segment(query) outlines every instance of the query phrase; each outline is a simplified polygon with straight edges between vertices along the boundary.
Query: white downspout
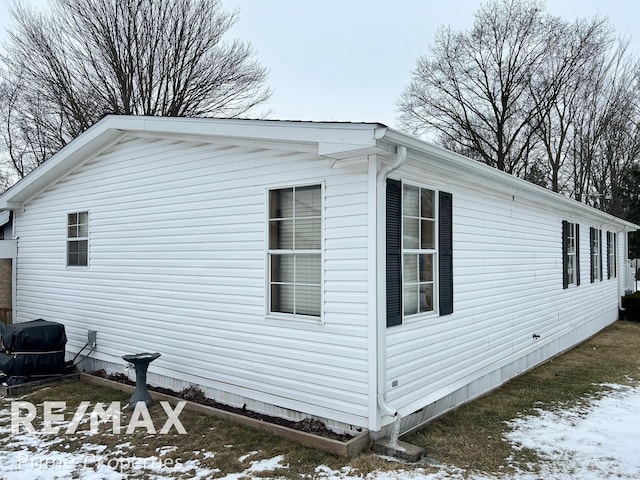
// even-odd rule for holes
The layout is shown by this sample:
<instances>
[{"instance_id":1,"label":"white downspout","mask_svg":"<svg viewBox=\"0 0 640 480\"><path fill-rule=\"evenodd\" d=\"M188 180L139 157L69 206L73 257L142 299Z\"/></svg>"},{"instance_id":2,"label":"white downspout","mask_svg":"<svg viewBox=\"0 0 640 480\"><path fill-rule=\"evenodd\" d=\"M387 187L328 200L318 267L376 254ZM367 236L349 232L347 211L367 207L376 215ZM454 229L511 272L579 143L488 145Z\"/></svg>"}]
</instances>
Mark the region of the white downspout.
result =
<instances>
[{"instance_id":1,"label":"white downspout","mask_svg":"<svg viewBox=\"0 0 640 480\"><path fill-rule=\"evenodd\" d=\"M384 241L386 237L386 180L389 174L400 167L405 161L407 157L407 150L405 146L397 146L396 158L393 162L381 169L377 176L377 193L376 197L377 205L376 233L377 239L377 278L376 285L377 291L376 356L377 404L383 415L394 417L398 415L398 411L387 404L385 396L386 392L386 295L386 245Z\"/></svg>"}]
</instances>

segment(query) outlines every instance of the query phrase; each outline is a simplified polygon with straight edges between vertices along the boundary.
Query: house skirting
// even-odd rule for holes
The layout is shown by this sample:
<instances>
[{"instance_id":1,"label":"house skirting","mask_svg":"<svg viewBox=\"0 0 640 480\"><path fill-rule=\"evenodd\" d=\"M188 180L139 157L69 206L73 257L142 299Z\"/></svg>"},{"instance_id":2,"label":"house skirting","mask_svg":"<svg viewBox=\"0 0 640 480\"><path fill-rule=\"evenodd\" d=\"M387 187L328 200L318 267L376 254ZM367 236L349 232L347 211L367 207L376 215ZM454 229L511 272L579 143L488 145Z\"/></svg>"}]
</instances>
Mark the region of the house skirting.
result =
<instances>
[{"instance_id":1,"label":"house skirting","mask_svg":"<svg viewBox=\"0 0 640 480\"><path fill-rule=\"evenodd\" d=\"M330 429L340 434L345 433L357 435L366 431L366 429L320 417L258 401L205 386L148 371L147 376L147 383L152 386L166 388L175 392L179 392L194 385L201 389L205 396L219 403L238 408L245 408L260 414L287 419L295 422L309 418L320 420ZM120 373L127 375L130 380L135 381L135 373L133 369L126 369L125 363L117 363L80 356L79 368L83 373L103 370L108 374Z\"/></svg>"},{"instance_id":2,"label":"house skirting","mask_svg":"<svg viewBox=\"0 0 640 480\"><path fill-rule=\"evenodd\" d=\"M489 393L515 377L519 376L559 355L590 338L604 328L617 320L617 311L613 311L587 322L575 326L571 330L539 344L539 348L523 356L508 362L481 376L469 383L455 390L423 408L399 419L400 424L399 433L403 435L416 430L431 422L450 411ZM375 440L390 436L395 427L392 423L375 432L370 432L370 437Z\"/></svg>"}]
</instances>

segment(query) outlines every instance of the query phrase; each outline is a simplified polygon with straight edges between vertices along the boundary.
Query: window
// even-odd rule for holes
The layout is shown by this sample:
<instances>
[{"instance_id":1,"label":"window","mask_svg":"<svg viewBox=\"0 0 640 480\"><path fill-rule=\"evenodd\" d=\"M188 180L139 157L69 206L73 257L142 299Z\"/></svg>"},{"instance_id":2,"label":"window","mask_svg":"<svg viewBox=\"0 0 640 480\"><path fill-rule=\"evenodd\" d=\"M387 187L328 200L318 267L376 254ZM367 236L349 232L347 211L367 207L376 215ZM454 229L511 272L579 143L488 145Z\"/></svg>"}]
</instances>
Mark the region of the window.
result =
<instances>
[{"instance_id":1,"label":"window","mask_svg":"<svg viewBox=\"0 0 640 480\"><path fill-rule=\"evenodd\" d=\"M617 234L613 232L607 232L607 279L615 278L617 275Z\"/></svg>"},{"instance_id":2,"label":"window","mask_svg":"<svg viewBox=\"0 0 640 480\"><path fill-rule=\"evenodd\" d=\"M270 312L319 317L321 313L321 272L322 190L320 185L273 190L269 192L269 245L268 249L269 271Z\"/></svg>"},{"instance_id":3,"label":"window","mask_svg":"<svg viewBox=\"0 0 640 480\"><path fill-rule=\"evenodd\" d=\"M579 260L579 224L563 221L563 287L566 288L571 285L580 285Z\"/></svg>"},{"instance_id":4,"label":"window","mask_svg":"<svg viewBox=\"0 0 640 480\"><path fill-rule=\"evenodd\" d=\"M84 211L85 212L69 213L67 219L67 266L88 266L88 212Z\"/></svg>"},{"instance_id":5,"label":"window","mask_svg":"<svg viewBox=\"0 0 640 480\"><path fill-rule=\"evenodd\" d=\"M435 241L436 235L435 220L435 196L434 191L405 184L403 188L402 209L402 228L403 236L402 241L403 263L403 305L404 317L434 310L434 277L436 246Z\"/></svg>"},{"instance_id":6,"label":"window","mask_svg":"<svg viewBox=\"0 0 640 480\"><path fill-rule=\"evenodd\" d=\"M567 288L571 285L580 286L580 235L579 224L563 221L562 224L562 243L563 265L563 288Z\"/></svg>"},{"instance_id":7,"label":"window","mask_svg":"<svg viewBox=\"0 0 640 480\"><path fill-rule=\"evenodd\" d=\"M590 227L590 245L591 267L591 281L592 283L598 280L602 280L602 265L601 242L601 230Z\"/></svg>"},{"instance_id":8,"label":"window","mask_svg":"<svg viewBox=\"0 0 640 480\"><path fill-rule=\"evenodd\" d=\"M386 194L386 322L389 327L403 324L404 318L431 312L446 315L453 313L453 266L452 243L452 194L445 192L438 192L425 188L401 183L400 181L388 179Z\"/></svg>"}]
</instances>

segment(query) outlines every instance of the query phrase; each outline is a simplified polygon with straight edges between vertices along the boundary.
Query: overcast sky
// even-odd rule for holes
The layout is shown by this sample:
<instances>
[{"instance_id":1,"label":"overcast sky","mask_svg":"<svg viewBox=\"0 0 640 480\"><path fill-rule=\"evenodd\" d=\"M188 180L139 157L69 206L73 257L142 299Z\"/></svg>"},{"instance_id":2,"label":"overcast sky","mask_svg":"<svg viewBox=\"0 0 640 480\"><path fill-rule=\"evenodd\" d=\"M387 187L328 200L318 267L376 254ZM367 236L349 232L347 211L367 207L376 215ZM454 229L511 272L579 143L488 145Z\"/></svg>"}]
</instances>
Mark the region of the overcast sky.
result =
<instances>
[{"instance_id":1,"label":"overcast sky","mask_svg":"<svg viewBox=\"0 0 640 480\"><path fill-rule=\"evenodd\" d=\"M477 0L221 0L228 10L240 8L240 20L230 33L232 37L250 41L261 64L269 69L269 84L274 92L268 106L271 118L301 120L336 121L367 121L380 122L397 128L396 99L409 81L418 56L427 52L438 26L450 25L456 29L468 29L473 21L473 14L483 1ZM548 11L571 20L601 14L610 18L619 35L632 37L635 51L640 53L640 3L636 0L548 0ZM10 20L7 11L7 0L0 0L0 36L4 36L5 29ZM47 0L24 0L28 4L39 6L47 4Z\"/></svg>"}]
</instances>

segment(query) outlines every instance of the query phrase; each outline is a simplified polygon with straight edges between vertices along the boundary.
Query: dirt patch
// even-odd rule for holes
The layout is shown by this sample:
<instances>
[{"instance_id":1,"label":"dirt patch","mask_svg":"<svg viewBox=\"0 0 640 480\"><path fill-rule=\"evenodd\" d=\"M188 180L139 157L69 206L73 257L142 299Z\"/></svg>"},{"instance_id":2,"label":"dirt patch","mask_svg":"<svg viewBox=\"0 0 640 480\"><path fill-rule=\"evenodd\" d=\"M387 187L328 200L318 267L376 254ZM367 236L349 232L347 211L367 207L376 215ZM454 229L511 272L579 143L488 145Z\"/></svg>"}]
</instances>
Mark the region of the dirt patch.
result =
<instances>
[{"instance_id":1,"label":"dirt patch","mask_svg":"<svg viewBox=\"0 0 640 480\"><path fill-rule=\"evenodd\" d=\"M216 401L206 396L202 390L195 386L188 387L178 392L166 388L147 385L147 388L152 391L169 395L174 397L226 411L278 425L309 433L327 438L344 442L351 440L354 436L346 433L340 434L331 430L321 421L316 419L308 418L298 421L293 421L278 417L262 414L248 409L244 406L240 408L227 405ZM119 373L108 374L103 370L99 370L92 372L87 372L91 375L128 385L135 386L135 381L130 380L125 374Z\"/></svg>"}]
</instances>

